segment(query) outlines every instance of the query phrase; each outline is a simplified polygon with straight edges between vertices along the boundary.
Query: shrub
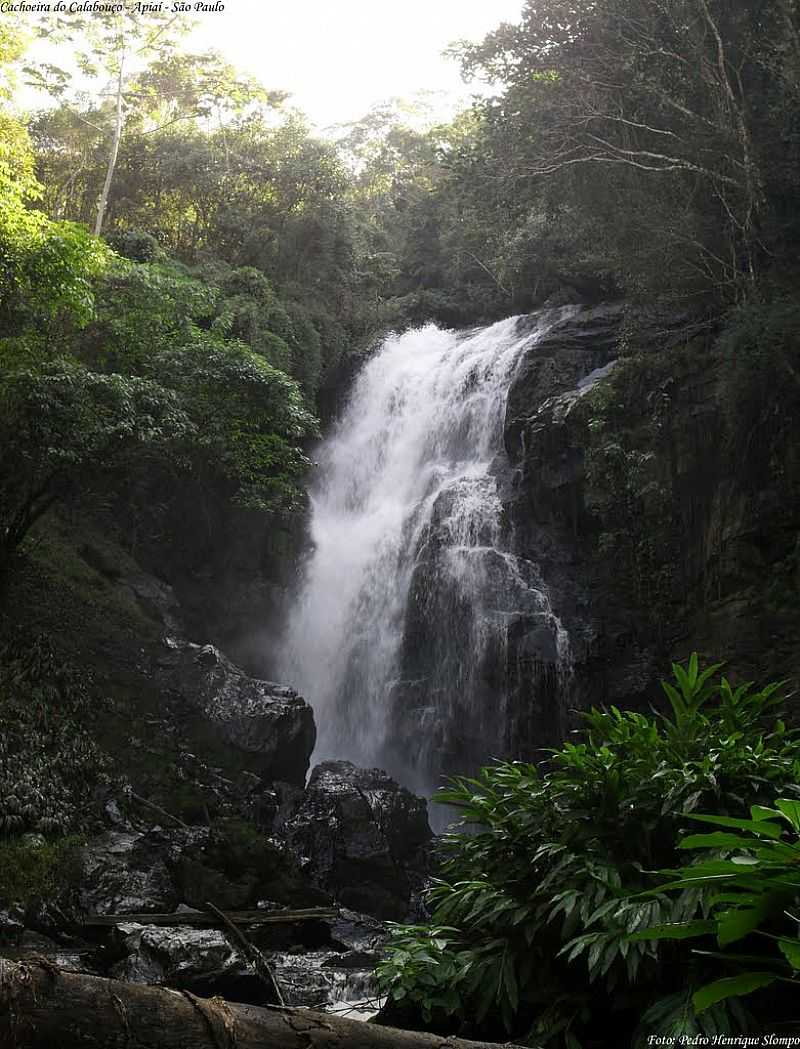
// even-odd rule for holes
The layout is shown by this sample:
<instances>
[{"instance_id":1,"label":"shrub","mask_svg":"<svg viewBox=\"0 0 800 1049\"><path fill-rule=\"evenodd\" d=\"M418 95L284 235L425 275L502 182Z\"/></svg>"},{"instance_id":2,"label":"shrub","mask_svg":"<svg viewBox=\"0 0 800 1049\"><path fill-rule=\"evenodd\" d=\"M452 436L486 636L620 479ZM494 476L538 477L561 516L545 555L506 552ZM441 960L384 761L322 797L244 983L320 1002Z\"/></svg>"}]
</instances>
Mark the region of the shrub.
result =
<instances>
[{"instance_id":1,"label":"shrub","mask_svg":"<svg viewBox=\"0 0 800 1049\"><path fill-rule=\"evenodd\" d=\"M0 719L3 725L0 740L0 838L31 831L47 834L62 834L84 828L90 816L89 802L95 788L107 780L108 759L95 743L87 725L95 703L87 675L59 657L46 636L26 640L12 641L0 647Z\"/></svg>"},{"instance_id":2,"label":"shrub","mask_svg":"<svg viewBox=\"0 0 800 1049\"><path fill-rule=\"evenodd\" d=\"M687 884L680 892L650 894L653 869L675 865L677 833L698 808L737 813L746 801L758 802L795 787L800 769L800 745L776 715L780 686L733 685L724 677L712 684L718 666L701 672L694 655L687 667L673 665L674 682L662 684L671 710L668 715L623 712L614 707L586 713L583 738L554 752L543 769L528 763L502 763L483 769L476 779L458 779L438 799L460 809L464 826L443 837L441 869L429 892L430 926L396 926L378 976L391 1001L410 1003L426 1023L487 1035L503 1027L513 1034L574 1047L590 1019L594 1040L607 1021L612 1045L621 1044L621 1029L632 1035L639 1018L655 1007L649 1021L668 1028L676 1011L686 1014L688 948L683 944L629 939L637 930L658 924L686 922L702 916L702 892ZM701 1017L700 1028L733 1029L745 1021L720 1007Z\"/></svg>"},{"instance_id":3,"label":"shrub","mask_svg":"<svg viewBox=\"0 0 800 1049\"><path fill-rule=\"evenodd\" d=\"M106 239L115 251L123 257L136 262L156 262L164 259L165 254L161 248L156 237L146 231L135 229L113 232Z\"/></svg>"},{"instance_id":4,"label":"shrub","mask_svg":"<svg viewBox=\"0 0 800 1049\"><path fill-rule=\"evenodd\" d=\"M18 838L0 841L0 900L24 905L39 899L52 897L60 888L73 886L80 876L81 867L78 858L78 850L85 840L77 835L46 842L33 842Z\"/></svg>"}]
</instances>

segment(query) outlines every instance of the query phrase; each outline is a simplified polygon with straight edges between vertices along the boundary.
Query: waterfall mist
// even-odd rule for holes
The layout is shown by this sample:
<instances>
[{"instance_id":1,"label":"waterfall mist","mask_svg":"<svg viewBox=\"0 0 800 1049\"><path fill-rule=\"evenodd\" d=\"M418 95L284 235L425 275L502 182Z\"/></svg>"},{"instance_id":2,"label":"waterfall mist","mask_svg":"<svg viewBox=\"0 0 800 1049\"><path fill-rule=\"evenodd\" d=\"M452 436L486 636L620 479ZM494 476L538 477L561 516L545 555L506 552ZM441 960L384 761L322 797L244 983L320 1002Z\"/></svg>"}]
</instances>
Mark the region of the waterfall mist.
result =
<instances>
[{"instance_id":1,"label":"waterfall mist","mask_svg":"<svg viewBox=\"0 0 800 1049\"><path fill-rule=\"evenodd\" d=\"M476 764L515 753L516 741L525 734L526 704L537 702L527 685L520 695L520 680L536 679L542 688L552 687L555 669L568 663L568 638L553 613L535 565L514 555L498 486L507 466L502 438L507 392L521 354L548 330L557 315L542 315L534 328L513 318L468 334L426 327L389 338L358 375L345 412L318 452L318 475L312 491L311 550L290 615L280 672L314 707L318 729L317 759L347 758L361 765L381 765L412 788L429 792L444 772L473 771Z\"/></svg>"}]
</instances>

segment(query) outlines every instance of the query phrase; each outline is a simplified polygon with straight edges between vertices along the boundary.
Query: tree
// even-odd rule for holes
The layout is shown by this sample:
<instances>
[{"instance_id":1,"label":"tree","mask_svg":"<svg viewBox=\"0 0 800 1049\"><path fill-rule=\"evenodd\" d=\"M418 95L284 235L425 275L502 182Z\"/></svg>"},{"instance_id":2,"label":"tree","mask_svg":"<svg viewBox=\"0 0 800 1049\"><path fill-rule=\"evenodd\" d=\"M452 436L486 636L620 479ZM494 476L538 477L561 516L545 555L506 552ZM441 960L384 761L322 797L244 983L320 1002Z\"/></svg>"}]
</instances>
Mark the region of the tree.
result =
<instances>
[{"instance_id":1,"label":"tree","mask_svg":"<svg viewBox=\"0 0 800 1049\"><path fill-rule=\"evenodd\" d=\"M73 362L63 360L41 367L25 367L4 372L0 384L0 441L4 450L0 472L0 572L6 572L15 553L35 523L56 503L96 486L98 479L130 464L132 457L141 452L167 454L170 445L191 435L194 427L175 395L148 379L93 373Z\"/></svg>"},{"instance_id":2,"label":"tree","mask_svg":"<svg viewBox=\"0 0 800 1049\"><path fill-rule=\"evenodd\" d=\"M13 334L16 338L35 317L40 323L66 313L78 321L88 319L92 300L89 280L107 263L108 253L102 244L72 224L51 222L40 212L30 207L41 197L41 186L35 175L35 159L27 131L17 118L4 109L0 109L0 351L4 335ZM7 73L9 63L21 57L24 42L3 23L0 27L0 73Z\"/></svg>"},{"instance_id":3,"label":"tree","mask_svg":"<svg viewBox=\"0 0 800 1049\"><path fill-rule=\"evenodd\" d=\"M767 157L759 147L765 131L755 116L754 95L759 96L766 76L778 75L789 91L790 70L796 66L797 15L781 4L779 12L764 4L744 5L722 0L684 0L643 4L640 0L547 0L537 3L527 3L520 26L502 26L482 44L463 50L466 70L502 80L508 87L492 118L499 123L512 122L521 131L507 156L504 177L520 180L558 179L562 186L574 185L587 201L594 195L588 177L607 183L614 178L646 202L639 227L650 209L650 236L678 245L707 287L735 298L743 284L752 284L763 253L761 238L767 207ZM662 214L656 203L665 190L671 205ZM692 201L692 209L674 210L681 198ZM770 119L785 121L787 114L773 111ZM793 31L786 46L786 27Z\"/></svg>"},{"instance_id":4,"label":"tree","mask_svg":"<svg viewBox=\"0 0 800 1049\"><path fill-rule=\"evenodd\" d=\"M5 18L0 24L0 98L4 101L10 98L16 81L15 70L15 65L24 53L26 42L20 29L20 24Z\"/></svg>"},{"instance_id":5,"label":"tree","mask_svg":"<svg viewBox=\"0 0 800 1049\"><path fill-rule=\"evenodd\" d=\"M121 11L95 12L89 20L56 18L54 30L49 26L41 31L49 35L56 32L61 40L69 39L76 48L76 63L82 79L78 80L68 71L48 63L26 68L30 83L47 91L87 130L101 137L105 154L103 182L99 192L94 220L94 232L97 237L103 230L123 136L131 119L150 133L180 122L216 116L221 125L225 114L256 104L280 105L284 95L264 90L253 78L240 75L214 51L196 55L176 53L176 44L189 27L181 15L166 11L140 14L134 6L124 5ZM87 107L86 78L95 85L95 106Z\"/></svg>"}]
</instances>

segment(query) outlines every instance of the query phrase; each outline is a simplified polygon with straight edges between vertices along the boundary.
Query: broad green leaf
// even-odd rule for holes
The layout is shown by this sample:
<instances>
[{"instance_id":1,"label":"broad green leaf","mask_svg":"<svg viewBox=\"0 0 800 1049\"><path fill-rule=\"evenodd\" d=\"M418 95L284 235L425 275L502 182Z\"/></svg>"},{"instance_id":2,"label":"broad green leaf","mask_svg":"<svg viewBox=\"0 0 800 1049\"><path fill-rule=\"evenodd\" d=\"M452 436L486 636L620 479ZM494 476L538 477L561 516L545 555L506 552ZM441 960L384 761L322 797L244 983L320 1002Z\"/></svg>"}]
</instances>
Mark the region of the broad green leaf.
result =
<instances>
[{"instance_id":1,"label":"broad green leaf","mask_svg":"<svg viewBox=\"0 0 800 1049\"><path fill-rule=\"evenodd\" d=\"M719 1002L731 997L743 996L763 987L768 986L776 981L777 977L773 974L766 972L748 972L736 976L722 979L706 985L696 992L692 999L696 1012L700 1013Z\"/></svg>"},{"instance_id":2,"label":"broad green leaf","mask_svg":"<svg viewBox=\"0 0 800 1049\"><path fill-rule=\"evenodd\" d=\"M782 952L791 966L793 970L800 971L800 940L780 939L779 946Z\"/></svg>"},{"instance_id":3,"label":"broad green leaf","mask_svg":"<svg viewBox=\"0 0 800 1049\"><path fill-rule=\"evenodd\" d=\"M779 799L775 802L776 806L791 824L795 830L800 831L800 802L788 799Z\"/></svg>"},{"instance_id":4,"label":"broad green leaf","mask_svg":"<svg viewBox=\"0 0 800 1049\"><path fill-rule=\"evenodd\" d=\"M667 923L651 927L629 935L626 940L632 942L656 940L683 940L714 932L716 927L713 920L696 920L682 923Z\"/></svg>"},{"instance_id":5,"label":"broad green leaf","mask_svg":"<svg viewBox=\"0 0 800 1049\"><path fill-rule=\"evenodd\" d=\"M781 812L776 809L773 809L758 805L750 806L751 817L754 821L759 822L768 819L781 818Z\"/></svg>"},{"instance_id":6,"label":"broad green leaf","mask_svg":"<svg viewBox=\"0 0 800 1049\"><path fill-rule=\"evenodd\" d=\"M717 933L719 945L723 947L743 938L756 929L766 914L767 908L763 903L752 908L741 908L728 910L719 915L717 921Z\"/></svg>"},{"instance_id":7,"label":"broad green leaf","mask_svg":"<svg viewBox=\"0 0 800 1049\"><path fill-rule=\"evenodd\" d=\"M726 827L749 831L759 835L763 835L776 840L781 837L782 831L780 826L765 820L749 820L731 817L694 814L689 814L688 818L700 822Z\"/></svg>"},{"instance_id":8,"label":"broad green leaf","mask_svg":"<svg viewBox=\"0 0 800 1049\"><path fill-rule=\"evenodd\" d=\"M691 654L688 666L688 679L692 687L696 686L699 668L698 656L696 651Z\"/></svg>"},{"instance_id":9,"label":"broad green leaf","mask_svg":"<svg viewBox=\"0 0 800 1049\"><path fill-rule=\"evenodd\" d=\"M736 834L721 832L714 832L707 834L689 835L678 844L679 849L710 848L718 849L729 848L741 848L747 841Z\"/></svg>"}]
</instances>

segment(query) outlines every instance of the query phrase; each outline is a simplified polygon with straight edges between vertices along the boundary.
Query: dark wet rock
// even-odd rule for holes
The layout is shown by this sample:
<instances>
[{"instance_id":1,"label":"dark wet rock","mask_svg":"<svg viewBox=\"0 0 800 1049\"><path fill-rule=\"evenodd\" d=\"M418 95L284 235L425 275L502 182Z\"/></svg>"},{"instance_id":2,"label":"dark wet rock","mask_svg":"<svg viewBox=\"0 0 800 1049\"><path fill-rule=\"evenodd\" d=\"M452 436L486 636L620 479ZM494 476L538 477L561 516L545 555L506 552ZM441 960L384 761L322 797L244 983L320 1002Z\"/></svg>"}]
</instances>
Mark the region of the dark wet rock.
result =
<instances>
[{"instance_id":1,"label":"dark wet rock","mask_svg":"<svg viewBox=\"0 0 800 1049\"><path fill-rule=\"evenodd\" d=\"M160 832L141 833L117 831L111 831L87 843L81 852L81 870L78 906L85 914L116 914L172 911L179 900L168 865L170 846L175 849L175 842Z\"/></svg>"},{"instance_id":2,"label":"dark wet rock","mask_svg":"<svg viewBox=\"0 0 800 1049\"><path fill-rule=\"evenodd\" d=\"M617 356L621 326L624 316L624 307L620 304L609 304L587 309L567 308L557 312L553 325L544 337L535 342L522 358L508 393L504 439L509 454L514 457L522 451L520 443L527 422L548 399L577 388L582 379ZM537 325L540 319L536 315L532 319Z\"/></svg>"},{"instance_id":3,"label":"dark wet rock","mask_svg":"<svg viewBox=\"0 0 800 1049\"><path fill-rule=\"evenodd\" d=\"M287 686L250 677L213 646L188 644L172 641L161 661L162 673L172 689L187 700L190 707L200 712L209 732L215 734L244 758L251 771L267 779L284 781L300 785L304 782L316 736L312 710L296 692Z\"/></svg>"},{"instance_id":4,"label":"dark wet rock","mask_svg":"<svg viewBox=\"0 0 800 1049\"><path fill-rule=\"evenodd\" d=\"M102 807L103 815L105 822L110 826L119 831L130 831L134 830L131 820L122 810L119 802L116 797L108 796Z\"/></svg>"},{"instance_id":5,"label":"dark wet rock","mask_svg":"<svg viewBox=\"0 0 800 1049\"><path fill-rule=\"evenodd\" d=\"M569 680L559 689L561 710L610 701L629 707L647 706L659 696L658 680L668 663L697 651L706 661L729 660L744 676L765 680L794 674L798 663L795 571L798 524L798 462L792 442L794 416L786 401L771 408L770 421L756 442L743 435L731 412L729 364L715 344L716 332L705 318L674 314L661 316L616 306L569 311L522 359L509 392L504 438L510 467L499 488L516 554L538 565L555 611L570 637Z\"/></svg>"},{"instance_id":6,"label":"dark wet rock","mask_svg":"<svg viewBox=\"0 0 800 1049\"><path fill-rule=\"evenodd\" d=\"M181 631L179 602L172 587L149 573L138 571L132 571L123 575L119 582L120 587L132 596L145 614L162 625L170 634L178 635Z\"/></svg>"},{"instance_id":7,"label":"dark wet rock","mask_svg":"<svg viewBox=\"0 0 800 1049\"><path fill-rule=\"evenodd\" d=\"M204 910L208 901L223 909L253 909L267 899L277 907L286 905L304 907L329 904L330 896L312 882L301 869L294 853L281 842L243 819L219 819L212 828L154 829L146 833L111 831L89 842L81 851L80 889L72 906L76 915L161 913L174 911L180 905Z\"/></svg>"},{"instance_id":8,"label":"dark wet rock","mask_svg":"<svg viewBox=\"0 0 800 1049\"><path fill-rule=\"evenodd\" d=\"M315 937L302 942L301 930L308 934L308 923L282 928L283 944L273 942L278 927L254 926L246 930L247 938L262 951L275 975L286 1004L324 1009L335 1007L338 1012L344 1002L356 1003L375 994L373 973L386 932L385 927L365 916L346 911L340 919L319 923ZM232 941L227 930L186 926L163 927L127 922L111 930L109 950L117 958L108 975L135 983L170 986L205 995L217 995L255 1004L270 1003L273 997L238 944ZM361 942L377 949L348 949L331 934L338 925L341 938Z\"/></svg>"},{"instance_id":9,"label":"dark wet rock","mask_svg":"<svg viewBox=\"0 0 800 1049\"><path fill-rule=\"evenodd\" d=\"M323 968L329 968L346 971L361 971L374 968L380 960L380 954L366 951L350 951L339 955L333 955L323 963Z\"/></svg>"},{"instance_id":10,"label":"dark wet rock","mask_svg":"<svg viewBox=\"0 0 800 1049\"><path fill-rule=\"evenodd\" d=\"M301 859L305 870L317 884L346 906L381 917L402 918L408 914L412 895L426 866L426 849L431 839L426 802L400 786L381 770L358 768L348 762L324 762L313 770L306 791L293 799L278 831Z\"/></svg>"},{"instance_id":11,"label":"dark wet rock","mask_svg":"<svg viewBox=\"0 0 800 1049\"><path fill-rule=\"evenodd\" d=\"M183 903L202 909L209 900L222 909L251 909L268 900L277 905L313 906L329 904L331 896L310 882L307 872L302 871L294 853L280 840L244 821L232 819L218 821L208 835L182 851L173 868L177 890Z\"/></svg>"},{"instance_id":12,"label":"dark wet rock","mask_svg":"<svg viewBox=\"0 0 800 1049\"><path fill-rule=\"evenodd\" d=\"M95 945L75 939L66 944L60 943L42 933L29 929L21 929L14 939L7 942L0 937L0 952L4 958L14 961L24 961L28 959L45 959L54 966L69 972L90 975L103 975L104 971L102 960Z\"/></svg>"},{"instance_id":13,"label":"dark wet rock","mask_svg":"<svg viewBox=\"0 0 800 1049\"><path fill-rule=\"evenodd\" d=\"M231 945L225 932L212 928L197 928L188 926L166 927L152 926L130 923L117 929L119 949L127 955L112 968L110 975L114 978L142 984L167 985L184 988L196 985L200 982L228 980L253 975L250 966L239 950Z\"/></svg>"},{"instance_id":14,"label":"dark wet rock","mask_svg":"<svg viewBox=\"0 0 800 1049\"><path fill-rule=\"evenodd\" d=\"M273 827L279 812L281 801L278 791L271 785L247 772L243 772L237 779L234 788L238 808L244 816L260 828L269 830Z\"/></svg>"},{"instance_id":15,"label":"dark wet rock","mask_svg":"<svg viewBox=\"0 0 800 1049\"><path fill-rule=\"evenodd\" d=\"M538 662L534 625L519 624L513 644L516 661L545 677L532 696L510 695L509 718L522 748L559 743L569 728L569 710L612 696L618 701L637 696L618 676L622 691L606 692L612 667L620 668L628 661L606 633L616 633L617 608L610 595L597 589L598 567L606 561L596 548L599 525L585 491L587 432L582 406L587 395L603 382L613 381L623 328L631 319L622 303L562 311L562 318L524 355L509 391L504 434L510 469L501 484L501 496L507 513L515 554L536 565L569 642L561 668ZM640 648L635 678L642 689L652 681L652 653Z\"/></svg>"},{"instance_id":16,"label":"dark wet rock","mask_svg":"<svg viewBox=\"0 0 800 1049\"><path fill-rule=\"evenodd\" d=\"M286 1005L301 1006L323 1011L334 1008L341 1014L345 1003L351 1004L375 996L375 987L371 959L366 965L352 966L343 961L343 956L324 951L293 954L278 953L272 956L271 962Z\"/></svg>"},{"instance_id":17,"label":"dark wet rock","mask_svg":"<svg viewBox=\"0 0 800 1049\"><path fill-rule=\"evenodd\" d=\"M4 948L8 946L19 942L24 932L24 915L21 909L17 908L0 910L0 944Z\"/></svg>"},{"instance_id":18,"label":"dark wet rock","mask_svg":"<svg viewBox=\"0 0 800 1049\"><path fill-rule=\"evenodd\" d=\"M454 552L450 543L440 536L447 514L434 507L428 536L415 561L407 603L402 650L403 677L394 683L390 705L393 756L410 755L422 772L436 770L424 784L429 791L438 786L440 775L462 774L480 767L490 757L513 757L534 737L540 746L554 741L560 727L557 699L562 634L536 563L499 549L496 537L473 549ZM463 586L464 575L479 582L476 596ZM463 559L457 572L453 572L454 557ZM545 735L540 730L544 722L552 727ZM498 697L503 697L502 714L498 714ZM534 711L539 730L532 729Z\"/></svg>"},{"instance_id":19,"label":"dark wet rock","mask_svg":"<svg viewBox=\"0 0 800 1049\"><path fill-rule=\"evenodd\" d=\"M373 917L340 907L337 916L329 925L332 944L351 952L380 952L387 939L388 933L385 924Z\"/></svg>"}]
</instances>

